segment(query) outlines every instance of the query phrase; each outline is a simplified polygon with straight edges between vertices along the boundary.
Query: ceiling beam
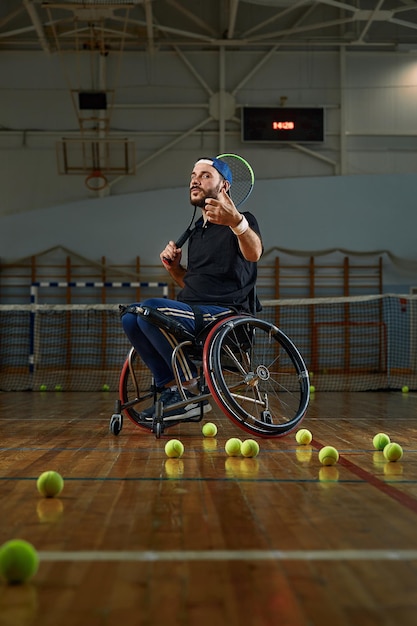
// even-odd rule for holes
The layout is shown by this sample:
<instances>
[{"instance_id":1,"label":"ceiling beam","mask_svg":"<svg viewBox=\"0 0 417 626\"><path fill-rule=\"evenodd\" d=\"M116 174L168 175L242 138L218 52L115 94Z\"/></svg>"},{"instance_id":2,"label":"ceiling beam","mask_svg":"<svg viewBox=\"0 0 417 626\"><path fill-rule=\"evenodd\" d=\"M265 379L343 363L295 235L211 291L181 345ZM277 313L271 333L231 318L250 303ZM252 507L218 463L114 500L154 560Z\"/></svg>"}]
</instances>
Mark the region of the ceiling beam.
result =
<instances>
[{"instance_id":1,"label":"ceiling beam","mask_svg":"<svg viewBox=\"0 0 417 626\"><path fill-rule=\"evenodd\" d=\"M153 53L155 49L154 38L153 19L152 8L152 4L151 0L145 0L144 7L145 7L146 29L147 36L148 42L148 49L150 53Z\"/></svg>"},{"instance_id":2,"label":"ceiling beam","mask_svg":"<svg viewBox=\"0 0 417 626\"><path fill-rule=\"evenodd\" d=\"M372 12L364 27L357 40L359 42L363 42L363 40L370 27L371 27L374 20L381 7L385 0L379 0L378 4Z\"/></svg>"}]
</instances>

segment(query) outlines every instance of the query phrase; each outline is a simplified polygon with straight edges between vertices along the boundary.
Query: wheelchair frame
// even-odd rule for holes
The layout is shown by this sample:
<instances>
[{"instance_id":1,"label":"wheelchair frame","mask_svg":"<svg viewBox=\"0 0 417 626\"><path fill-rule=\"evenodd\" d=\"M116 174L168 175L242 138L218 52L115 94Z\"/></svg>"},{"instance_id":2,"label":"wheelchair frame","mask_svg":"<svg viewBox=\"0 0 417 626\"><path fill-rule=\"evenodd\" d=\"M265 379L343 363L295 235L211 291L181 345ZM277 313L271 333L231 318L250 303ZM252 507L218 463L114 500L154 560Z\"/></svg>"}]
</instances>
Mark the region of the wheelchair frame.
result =
<instances>
[{"instance_id":1,"label":"wheelchair frame","mask_svg":"<svg viewBox=\"0 0 417 626\"><path fill-rule=\"evenodd\" d=\"M110 432L117 436L122 431L124 414L139 427L150 430L158 439L167 428L185 422L200 422L204 416L204 402L212 398L222 412L239 427L254 436L269 438L285 436L299 425L307 410L310 394L310 384L308 372L302 356L291 339L275 325L254 316L233 314L205 328L195 338L177 328L169 327L171 321L167 319L168 330L180 340L172 353L172 367L178 389L183 398L181 402L169 406L169 411L179 409L190 403L180 377L179 358L185 352L197 366L199 394L193 397L193 402L201 404L199 415L184 418L164 416L164 410L150 372L143 363L134 348L131 348L123 365L119 381L119 394L109 426ZM150 322L165 328L164 320L166 316L159 312L155 318L151 319L149 308L136 307L134 313L147 315ZM141 412L151 404L155 407L153 419L145 419ZM136 410L139 404L142 411Z\"/></svg>"}]
</instances>

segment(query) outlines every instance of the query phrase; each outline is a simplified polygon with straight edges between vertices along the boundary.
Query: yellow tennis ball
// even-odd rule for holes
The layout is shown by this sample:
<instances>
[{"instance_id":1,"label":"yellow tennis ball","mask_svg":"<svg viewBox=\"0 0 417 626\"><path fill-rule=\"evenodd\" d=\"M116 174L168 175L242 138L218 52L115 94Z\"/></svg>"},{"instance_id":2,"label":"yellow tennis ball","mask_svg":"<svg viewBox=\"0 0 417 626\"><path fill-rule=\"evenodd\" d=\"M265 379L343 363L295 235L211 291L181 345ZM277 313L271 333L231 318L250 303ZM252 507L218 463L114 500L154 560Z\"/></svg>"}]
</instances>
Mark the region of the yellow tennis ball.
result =
<instances>
[{"instance_id":1,"label":"yellow tennis ball","mask_svg":"<svg viewBox=\"0 0 417 626\"><path fill-rule=\"evenodd\" d=\"M305 445L309 444L312 440L312 432L307 429L301 429L297 431L295 436L297 443Z\"/></svg>"},{"instance_id":2,"label":"yellow tennis ball","mask_svg":"<svg viewBox=\"0 0 417 626\"><path fill-rule=\"evenodd\" d=\"M322 465L332 465L336 464L339 458L339 454L336 448L332 446L324 446L319 452L319 460Z\"/></svg>"},{"instance_id":3,"label":"yellow tennis ball","mask_svg":"<svg viewBox=\"0 0 417 626\"><path fill-rule=\"evenodd\" d=\"M226 454L229 456L238 456L241 454L241 450L242 442L240 439L236 438L231 438L226 441L225 448Z\"/></svg>"},{"instance_id":4,"label":"yellow tennis ball","mask_svg":"<svg viewBox=\"0 0 417 626\"><path fill-rule=\"evenodd\" d=\"M241 445L241 449L240 449L242 456L247 457L256 457L259 453L260 449L259 445L257 441L253 439L246 439Z\"/></svg>"},{"instance_id":5,"label":"yellow tennis ball","mask_svg":"<svg viewBox=\"0 0 417 626\"><path fill-rule=\"evenodd\" d=\"M33 545L26 541L21 539L13 539L3 544L0 548L0 575L9 583L13 584L22 583L30 579L37 572L39 564L39 557L37 552Z\"/></svg>"},{"instance_id":6,"label":"yellow tennis ball","mask_svg":"<svg viewBox=\"0 0 417 626\"><path fill-rule=\"evenodd\" d=\"M207 422L209 423L204 424L202 428L202 434L206 437L215 437L217 433L217 425L211 422Z\"/></svg>"},{"instance_id":7,"label":"yellow tennis ball","mask_svg":"<svg viewBox=\"0 0 417 626\"><path fill-rule=\"evenodd\" d=\"M390 438L387 434L383 433L377 433L373 438L373 445L375 449L380 451L384 450L385 446L389 444L390 442Z\"/></svg>"},{"instance_id":8,"label":"yellow tennis ball","mask_svg":"<svg viewBox=\"0 0 417 626\"><path fill-rule=\"evenodd\" d=\"M401 459L403 455L403 450L401 446L397 443L392 442L385 446L385 447L383 451L383 454L386 459L391 462L394 462Z\"/></svg>"},{"instance_id":9,"label":"yellow tennis ball","mask_svg":"<svg viewBox=\"0 0 417 626\"><path fill-rule=\"evenodd\" d=\"M176 439L171 439L166 443L165 448L165 452L168 457L173 458L178 458L182 456L184 452L184 445L180 440Z\"/></svg>"},{"instance_id":10,"label":"yellow tennis ball","mask_svg":"<svg viewBox=\"0 0 417 626\"><path fill-rule=\"evenodd\" d=\"M60 494L63 489L64 485L64 481L62 477L58 472L54 471L45 471L38 477L37 482L37 488L40 494L47 497L53 497Z\"/></svg>"},{"instance_id":11,"label":"yellow tennis ball","mask_svg":"<svg viewBox=\"0 0 417 626\"><path fill-rule=\"evenodd\" d=\"M45 384L41 384L39 388L40 391L46 391L47 389L47 385Z\"/></svg>"},{"instance_id":12,"label":"yellow tennis ball","mask_svg":"<svg viewBox=\"0 0 417 626\"><path fill-rule=\"evenodd\" d=\"M310 385L310 393L315 393L315 387L314 385Z\"/></svg>"},{"instance_id":13,"label":"yellow tennis ball","mask_svg":"<svg viewBox=\"0 0 417 626\"><path fill-rule=\"evenodd\" d=\"M103 384L102 387L102 391L108 391L110 390L110 386L107 384Z\"/></svg>"},{"instance_id":14,"label":"yellow tennis ball","mask_svg":"<svg viewBox=\"0 0 417 626\"><path fill-rule=\"evenodd\" d=\"M402 387L402 393L408 393L409 391L409 387L405 385L405 386Z\"/></svg>"}]
</instances>

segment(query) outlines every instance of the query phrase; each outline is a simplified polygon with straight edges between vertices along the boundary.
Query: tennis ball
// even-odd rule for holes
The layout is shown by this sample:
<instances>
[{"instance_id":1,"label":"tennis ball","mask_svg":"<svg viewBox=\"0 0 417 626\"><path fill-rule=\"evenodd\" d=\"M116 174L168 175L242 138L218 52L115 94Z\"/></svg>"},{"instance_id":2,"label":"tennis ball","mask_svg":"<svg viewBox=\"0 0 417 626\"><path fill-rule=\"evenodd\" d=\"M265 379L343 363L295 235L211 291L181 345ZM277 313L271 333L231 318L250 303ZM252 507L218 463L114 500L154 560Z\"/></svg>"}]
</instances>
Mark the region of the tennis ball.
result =
<instances>
[{"instance_id":1,"label":"tennis ball","mask_svg":"<svg viewBox=\"0 0 417 626\"><path fill-rule=\"evenodd\" d=\"M54 389L56 390L54 391L62 391L62 386L58 384L56 384Z\"/></svg>"},{"instance_id":2,"label":"tennis ball","mask_svg":"<svg viewBox=\"0 0 417 626\"><path fill-rule=\"evenodd\" d=\"M0 548L0 575L9 583L13 584L22 583L30 579L37 571L39 564L39 557L37 552L33 545L26 541L21 539L13 539L3 544Z\"/></svg>"},{"instance_id":3,"label":"tennis ball","mask_svg":"<svg viewBox=\"0 0 417 626\"><path fill-rule=\"evenodd\" d=\"M243 457L256 457L259 453L260 449L259 445L257 441L252 439L248 439L242 442L240 451Z\"/></svg>"},{"instance_id":4,"label":"tennis ball","mask_svg":"<svg viewBox=\"0 0 417 626\"><path fill-rule=\"evenodd\" d=\"M315 387L314 385L310 385L310 393L315 393Z\"/></svg>"},{"instance_id":5,"label":"tennis ball","mask_svg":"<svg viewBox=\"0 0 417 626\"><path fill-rule=\"evenodd\" d=\"M40 391L46 391L47 389L47 385L45 384L41 384L39 388Z\"/></svg>"},{"instance_id":6,"label":"tennis ball","mask_svg":"<svg viewBox=\"0 0 417 626\"><path fill-rule=\"evenodd\" d=\"M241 454L241 450L242 442L240 439L236 438L231 438L226 441L225 448L226 454L229 456L238 456Z\"/></svg>"},{"instance_id":7,"label":"tennis ball","mask_svg":"<svg viewBox=\"0 0 417 626\"><path fill-rule=\"evenodd\" d=\"M297 443L305 445L311 443L312 439L312 433L307 429L301 429L297 431L295 436Z\"/></svg>"},{"instance_id":8,"label":"tennis ball","mask_svg":"<svg viewBox=\"0 0 417 626\"><path fill-rule=\"evenodd\" d=\"M405 385L405 386L402 387L402 393L408 393L409 391L409 387Z\"/></svg>"},{"instance_id":9,"label":"tennis ball","mask_svg":"<svg viewBox=\"0 0 417 626\"><path fill-rule=\"evenodd\" d=\"M383 451L383 454L386 459L391 462L394 462L401 459L403 455L403 450L401 446L399 444L395 443L388 443L390 444L386 445Z\"/></svg>"},{"instance_id":10,"label":"tennis ball","mask_svg":"<svg viewBox=\"0 0 417 626\"><path fill-rule=\"evenodd\" d=\"M109 391L110 389L109 385L107 384L103 384L102 389L102 391Z\"/></svg>"},{"instance_id":11,"label":"tennis ball","mask_svg":"<svg viewBox=\"0 0 417 626\"><path fill-rule=\"evenodd\" d=\"M332 465L336 464L339 458L339 454L336 448L329 446L324 446L319 452L319 460L322 465Z\"/></svg>"},{"instance_id":12,"label":"tennis ball","mask_svg":"<svg viewBox=\"0 0 417 626\"><path fill-rule=\"evenodd\" d=\"M176 439L171 439L166 443L165 448L165 452L168 457L173 458L178 458L182 456L184 452L184 446L180 440Z\"/></svg>"},{"instance_id":13,"label":"tennis ball","mask_svg":"<svg viewBox=\"0 0 417 626\"><path fill-rule=\"evenodd\" d=\"M384 450L385 446L389 444L390 442L390 438L387 434L383 433L377 433L373 438L373 445L375 449L380 451Z\"/></svg>"},{"instance_id":14,"label":"tennis ball","mask_svg":"<svg viewBox=\"0 0 417 626\"><path fill-rule=\"evenodd\" d=\"M209 422L202 427L202 432L205 437L214 437L217 433L217 428L216 424Z\"/></svg>"},{"instance_id":15,"label":"tennis ball","mask_svg":"<svg viewBox=\"0 0 417 626\"><path fill-rule=\"evenodd\" d=\"M58 472L54 471L45 471L38 477L37 482L37 488L40 494L47 497L53 497L60 494L64 486L64 482L62 476Z\"/></svg>"}]
</instances>

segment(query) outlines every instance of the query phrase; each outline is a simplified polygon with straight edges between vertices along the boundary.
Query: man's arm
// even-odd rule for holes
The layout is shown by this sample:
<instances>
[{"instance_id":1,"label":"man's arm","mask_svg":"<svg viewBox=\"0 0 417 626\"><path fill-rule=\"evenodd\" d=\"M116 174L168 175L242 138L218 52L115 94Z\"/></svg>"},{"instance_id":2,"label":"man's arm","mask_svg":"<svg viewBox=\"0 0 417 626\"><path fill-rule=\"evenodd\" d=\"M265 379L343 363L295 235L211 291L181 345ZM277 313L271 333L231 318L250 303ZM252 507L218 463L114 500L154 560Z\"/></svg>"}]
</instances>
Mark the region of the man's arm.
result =
<instances>
[{"instance_id":1,"label":"man's arm","mask_svg":"<svg viewBox=\"0 0 417 626\"><path fill-rule=\"evenodd\" d=\"M160 254L160 258L164 266L178 286L182 288L184 287L184 277L187 270L180 264L182 253L181 248L177 248L176 243L171 240Z\"/></svg>"},{"instance_id":2,"label":"man's arm","mask_svg":"<svg viewBox=\"0 0 417 626\"><path fill-rule=\"evenodd\" d=\"M245 259L249 261L256 262L260 259L263 249L262 242L259 235L250 227L245 216L239 213L240 218L236 225L237 226L230 226L231 229L237 237L240 250Z\"/></svg>"},{"instance_id":3,"label":"man's arm","mask_svg":"<svg viewBox=\"0 0 417 626\"><path fill-rule=\"evenodd\" d=\"M185 286L184 281L184 277L186 273L186 268L180 265L178 267L174 268L171 267L164 263L164 265L177 285L182 288Z\"/></svg>"},{"instance_id":4,"label":"man's arm","mask_svg":"<svg viewBox=\"0 0 417 626\"><path fill-rule=\"evenodd\" d=\"M262 242L260 237L249 225L245 217L237 209L229 195L223 189L218 199L214 199L208 198L204 209L207 220L213 223L229 226L237 237L240 249L244 258L248 261L257 262L261 257L263 250Z\"/></svg>"}]
</instances>

